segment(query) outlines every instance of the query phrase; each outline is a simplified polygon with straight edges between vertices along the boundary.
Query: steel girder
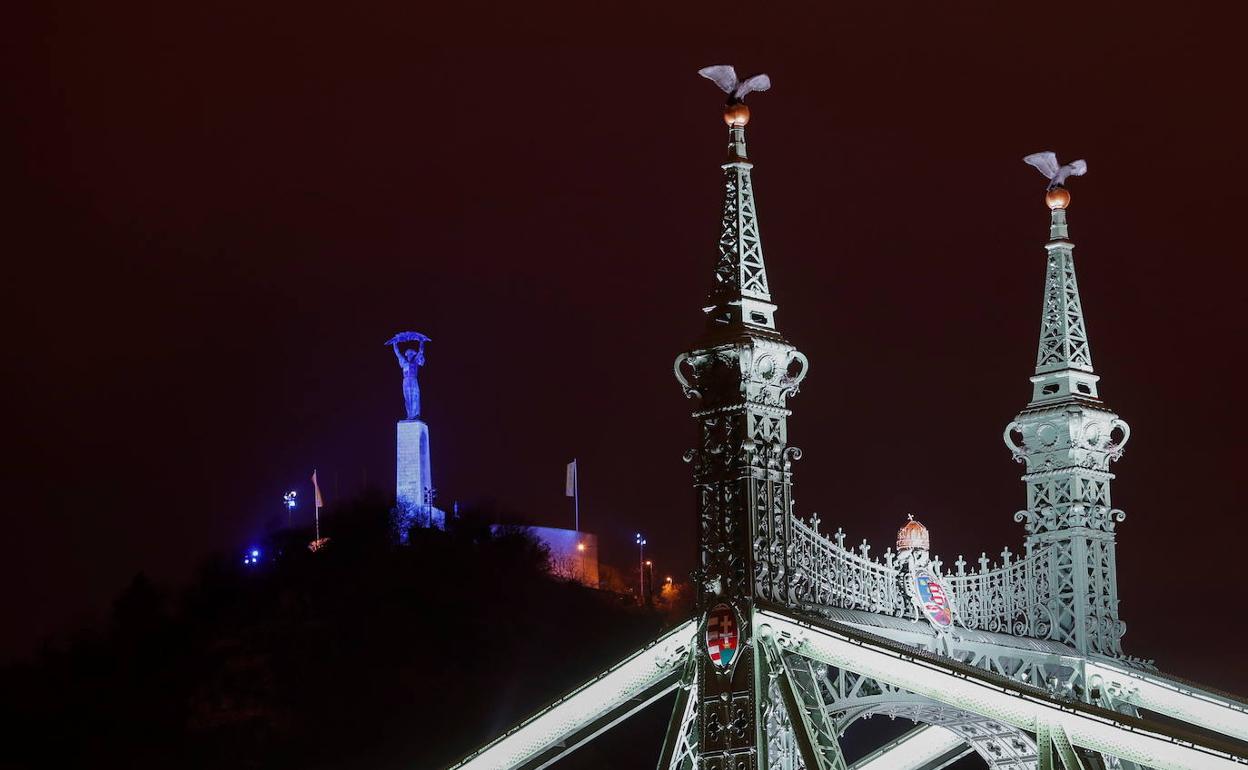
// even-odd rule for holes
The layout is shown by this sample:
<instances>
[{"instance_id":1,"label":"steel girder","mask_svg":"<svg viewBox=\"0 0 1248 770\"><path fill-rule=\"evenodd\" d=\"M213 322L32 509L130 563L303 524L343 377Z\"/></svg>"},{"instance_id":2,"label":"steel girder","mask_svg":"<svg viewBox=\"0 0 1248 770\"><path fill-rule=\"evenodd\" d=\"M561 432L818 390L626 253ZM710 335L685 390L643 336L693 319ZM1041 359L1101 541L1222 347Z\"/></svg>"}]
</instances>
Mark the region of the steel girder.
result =
<instances>
[{"instance_id":1,"label":"steel girder","mask_svg":"<svg viewBox=\"0 0 1248 770\"><path fill-rule=\"evenodd\" d=\"M783 649L838 668L850 670L941 703L1027 731L1051 736L1060 728L1056 744L1063 757L1075 756L1076 746L1160 770L1241 770L1248 765L1248 759L1215 741L1189 735L1171 727L1076 702L1062 700L1049 693L943 658L917 651L836 623L796 619L787 609L771 606L757 609L755 622L759 635L772 638ZM1041 740L1041 759L1051 742ZM1071 752L1064 752L1064 741L1070 743Z\"/></svg>"},{"instance_id":2,"label":"steel girder","mask_svg":"<svg viewBox=\"0 0 1248 770\"><path fill-rule=\"evenodd\" d=\"M688 661L697 625L690 619L651 644L552 704L454 766L452 770L495 770L502 768L533 770L546 767L621 721L666 695L678 686L682 667Z\"/></svg>"},{"instance_id":3,"label":"steel girder","mask_svg":"<svg viewBox=\"0 0 1248 770\"><path fill-rule=\"evenodd\" d=\"M775 681L785 709L806 770L846 770L846 764L841 751L835 724L820 691L820 683L806 660L787 658L771 639L763 638L760 643L764 651L769 673Z\"/></svg>"},{"instance_id":4,"label":"steel girder","mask_svg":"<svg viewBox=\"0 0 1248 770\"><path fill-rule=\"evenodd\" d=\"M1091 658L1084 665L1085 680L1090 689L1097 690L1110 708L1125 703L1131 706L1148 710L1244 741L1248 741L1248 704L1233 697L1209 691L1155 672L1128 667L1118 662L1099 658Z\"/></svg>"},{"instance_id":5,"label":"steel girder","mask_svg":"<svg viewBox=\"0 0 1248 770\"><path fill-rule=\"evenodd\" d=\"M1042 686L1055 692L1081 695L1093 704L1138 717L1137 709L1143 709L1248 743L1248 703L1231 695L1220 693L1150 670L1101 656L1082 656L1071 648L1029 649L1029 640L992 637L978 639L972 632L951 636L940 645L920 626L904 631L850 622L851 627L898 643L934 651L940 646L942 653L957 661L1035 686ZM837 677L829 681L828 688L847 705L838 723L842 732L853 719L870 710L889 712L863 695L857 674L838 672ZM882 703L891 699L885 693L875 698Z\"/></svg>"},{"instance_id":6,"label":"steel girder","mask_svg":"<svg viewBox=\"0 0 1248 770\"><path fill-rule=\"evenodd\" d=\"M899 738L888 743L849 766L849 770L940 770L972 751L959 734L947 728L933 725L922 725L911 730Z\"/></svg>"},{"instance_id":7,"label":"steel girder","mask_svg":"<svg viewBox=\"0 0 1248 770\"><path fill-rule=\"evenodd\" d=\"M1176 728L1070 700L947 657L939 657L840 623L801 618L781 607L767 606L756 611L757 642L774 685L771 709L784 704L784 725L806 770L846 770L836 737L855 719L875 713L908 717L927 724L852 765L847 770L869 770L884 766L933 770L975 749L991 767L1026 767L1035 762L1043 770L1098 770L1105 767L1140 765L1161 770L1244 770L1248 759L1214 739L1190 735ZM700 651L695 639L696 621L689 621L545 709L455 766L455 770L546 767L675 689L679 693L657 770L689 770L696 766L695 657ZM1086 661L1087 682L1104 689L1101 701L1153 710L1232 737L1243 736L1248 710L1242 702L1100 659ZM992 752L1020 736L1024 739L1015 752ZM833 679L815 663L838 669ZM1094 752L1116 758L1106 763Z\"/></svg>"},{"instance_id":8,"label":"steel girder","mask_svg":"<svg viewBox=\"0 0 1248 770\"><path fill-rule=\"evenodd\" d=\"M677 690L677 698L672 711L664 742L657 765L657 770L693 770L696 763L697 749L697 700L696 696L697 686L696 678L698 669L696 658L697 652L696 647L689 653L681 683Z\"/></svg>"}]
</instances>

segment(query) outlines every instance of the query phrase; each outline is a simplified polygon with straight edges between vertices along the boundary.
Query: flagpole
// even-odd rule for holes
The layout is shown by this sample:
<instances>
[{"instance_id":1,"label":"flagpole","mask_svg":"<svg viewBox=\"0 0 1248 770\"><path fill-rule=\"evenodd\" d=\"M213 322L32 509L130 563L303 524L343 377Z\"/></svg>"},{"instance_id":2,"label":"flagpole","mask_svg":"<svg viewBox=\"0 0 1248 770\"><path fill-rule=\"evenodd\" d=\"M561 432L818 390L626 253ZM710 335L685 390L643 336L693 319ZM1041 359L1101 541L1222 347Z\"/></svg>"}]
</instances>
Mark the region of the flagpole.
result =
<instances>
[{"instance_id":1,"label":"flagpole","mask_svg":"<svg viewBox=\"0 0 1248 770\"><path fill-rule=\"evenodd\" d=\"M579 532L579 467L577 459L575 457L574 460L566 466L565 496L570 496L574 498L574 531Z\"/></svg>"},{"instance_id":2,"label":"flagpole","mask_svg":"<svg viewBox=\"0 0 1248 770\"><path fill-rule=\"evenodd\" d=\"M322 501L316 469L315 468L311 478L314 488L314 507L315 537L316 541L320 541L319 526L319 512L322 505Z\"/></svg>"}]
</instances>

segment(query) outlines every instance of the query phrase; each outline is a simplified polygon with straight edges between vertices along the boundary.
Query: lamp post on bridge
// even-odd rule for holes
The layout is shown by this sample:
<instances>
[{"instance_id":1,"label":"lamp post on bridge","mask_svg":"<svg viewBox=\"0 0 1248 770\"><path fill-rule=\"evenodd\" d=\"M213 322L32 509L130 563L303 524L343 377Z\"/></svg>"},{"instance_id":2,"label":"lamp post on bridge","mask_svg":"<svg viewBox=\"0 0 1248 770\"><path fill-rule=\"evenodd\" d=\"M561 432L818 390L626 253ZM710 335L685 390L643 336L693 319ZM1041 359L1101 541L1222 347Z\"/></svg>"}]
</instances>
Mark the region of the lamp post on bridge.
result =
<instances>
[{"instance_id":1,"label":"lamp post on bridge","mask_svg":"<svg viewBox=\"0 0 1248 770\"><path fill-rule=\"evenodd\" d=\"M639 603L644 603L644 587L645 571L644 548L648 541L643 537L641 533L635 533L635 542L639 548Z\"/></svg>"},{"instance_id":2,"label":"lamp post on bridge","mask_svg":"<svg viewBox=\"0 0 1248 770\"><path fill-rule=\"evenodd\" d=\"M292 518L293 510L297 504L297 495L296 491L292 490L285 493L283 497L283 501L287 511L288 525L288 530L292 525Z\"/></svg>"}]
</instances>

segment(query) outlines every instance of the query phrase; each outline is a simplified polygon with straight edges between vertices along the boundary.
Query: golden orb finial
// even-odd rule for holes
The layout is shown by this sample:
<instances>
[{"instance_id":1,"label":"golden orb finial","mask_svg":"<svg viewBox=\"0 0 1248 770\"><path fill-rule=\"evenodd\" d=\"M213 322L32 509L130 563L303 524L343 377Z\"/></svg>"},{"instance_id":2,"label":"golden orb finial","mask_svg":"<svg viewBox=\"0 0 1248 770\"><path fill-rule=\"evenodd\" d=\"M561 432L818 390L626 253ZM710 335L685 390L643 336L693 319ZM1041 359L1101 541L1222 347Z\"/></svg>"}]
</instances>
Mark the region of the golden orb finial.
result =
<instances>
[{"instance_id":1,"label":"golden orb finial","mask_svg":"<svg viewBox=\"0 0 1248 770\"><path fill-rule=\"evenodd\" d=\"M1069 191L1065 187L1059 186L1047 191L1045 197L1046 205L1052 210L1064 209L1068 208L1071 198Z\"/></svg>"},{"instance_id":2,"label":"golden orb finial","mask_svg":"<svg viewBox=\"0 0 1248 770\"><path fill-rule=\"evenodd\" d=\"M726 124L731 127L743 127L749 122L750 116L749 108L742 101L727 105L724 109L724 119Z\"/></svg>"}]
</instances>

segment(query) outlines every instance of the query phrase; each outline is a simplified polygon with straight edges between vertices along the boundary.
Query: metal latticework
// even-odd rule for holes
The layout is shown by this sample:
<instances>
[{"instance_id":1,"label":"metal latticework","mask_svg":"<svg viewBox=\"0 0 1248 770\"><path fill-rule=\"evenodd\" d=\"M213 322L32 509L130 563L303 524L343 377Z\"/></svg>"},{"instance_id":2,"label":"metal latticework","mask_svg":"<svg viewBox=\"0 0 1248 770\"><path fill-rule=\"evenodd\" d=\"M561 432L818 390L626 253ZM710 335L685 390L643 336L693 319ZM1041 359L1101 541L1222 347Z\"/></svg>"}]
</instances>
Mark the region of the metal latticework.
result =
<instances>
[{"instance_id":1,"label":"metal latticework","mask_svg":"<svg viewBox=\"0 0 1248 770\"><path fill-rule=\"evenodd\" d=\"M1126 515L1111 506L1109 463L1120 458L1131 433L1128 425L1099 401L1074 266L1064 207L1052 209L1039 353L1031 402L1006 428L1004 438L1015 459L1026 466L1027 509L1016 514L1016 520L1026 523L1027 545L1042 563L1040 578L1045 581L1052 618L1046 618L1048 637L1071 645L1079 651L1121 656L1121 638L1126 628L1118 616L1115 527Z\"/></svg>"},{"instance_id":2,"label":"metal latticework","mask_svg":"<svg viewBox=\"0 0 1248 770\"><path fill-rule=\"evenodd\" d=\"M725 188L719 245L719 257L714 274L714 284L708 297L713 305L730 303L740 298L771 301L753 193L750 165L746 158L744 126L730 126L730 161L725 166Z\"/></svg>"},{"instance_id":3,"label":"metal latticework","mask_svg":"<svg viewBox=\"0 0 1248 770\"><path fill-rule=\"evenodd\" d=\"M806 372L806 358L776 332L758 227L751 175L752 164L747 160L744 123L730 125L730 160L723 165L725 197L714 288L707 309L708 329L693 351L678 356L674 372L696 407L693 415L699 426L699 444L685 456L692 464L700 521L700 561L696 575L699 610L722 606L721 616L737 628L736 650L728 662L699 657L697 681L697 722L699 767L708 770L745 770L761 767L758 757L766 751L764 667L751 640L754 599L760 597L787 601L792 579L785 567L791 512L791 464L800 452L787 446L787 398L795 393Z\"/></svg>"},{"instance_id":4,"label":"metal latticework","mask_svg":"<svg viewBox=\"0 0 1248 770\"><path fill-rule=\"evenodd\" d=\"M1073 246L1067 241L1068 231L1065 219L1065 209L1054 209L1051 216L1050 239L1040 337L1036 366L1037 373L1055 372L1070 368L1092 372L1091 355L1073 261Z\"/></svg>"},{"instance_id":5,"label":"metal latticework","mask_svg":"<svg viewBox=\"0 0 1248 770\"><path fill-rule=\"evenodd\" d=\"M997 562L982 553L974 566L960 556L948 566L930 553L927 529L911 520L893 549L873 557L868 542L846 547L844 531L821 533L819 517L798 518L793 510L792 465L802 453L788 444L788 402L806 375L809 362L777 329L759 230L745 130L750 111L730 97L721 230L704 335L674 362L675 376L694 405L698 444L685 455L691 464L699 518L699 560L694 576L699 616L514 729L461 764L462 768L541 768L667 692L677 694L657 770L937 770L973 750L992 770L1215 770L1248 770L1248 703L1159 674L1150 663L1123 655L1117 593L1115 527L1125 516L1111 505L1109 464L1121 457L1130 427L1099 400L1066 221L1069 194L1050 192L1051 217L1040 340L1031 401L1004 430L1013 458L1026 466L1027 508L1014 516L1027 530L1022 554L1003 549ZM855 722L876 716L914 720L914 730L850 765L841 752L840 738ZM735 94L735 71L723 66L703 70L725 78L724 91Z\"/></svg>"}]
</instances>

